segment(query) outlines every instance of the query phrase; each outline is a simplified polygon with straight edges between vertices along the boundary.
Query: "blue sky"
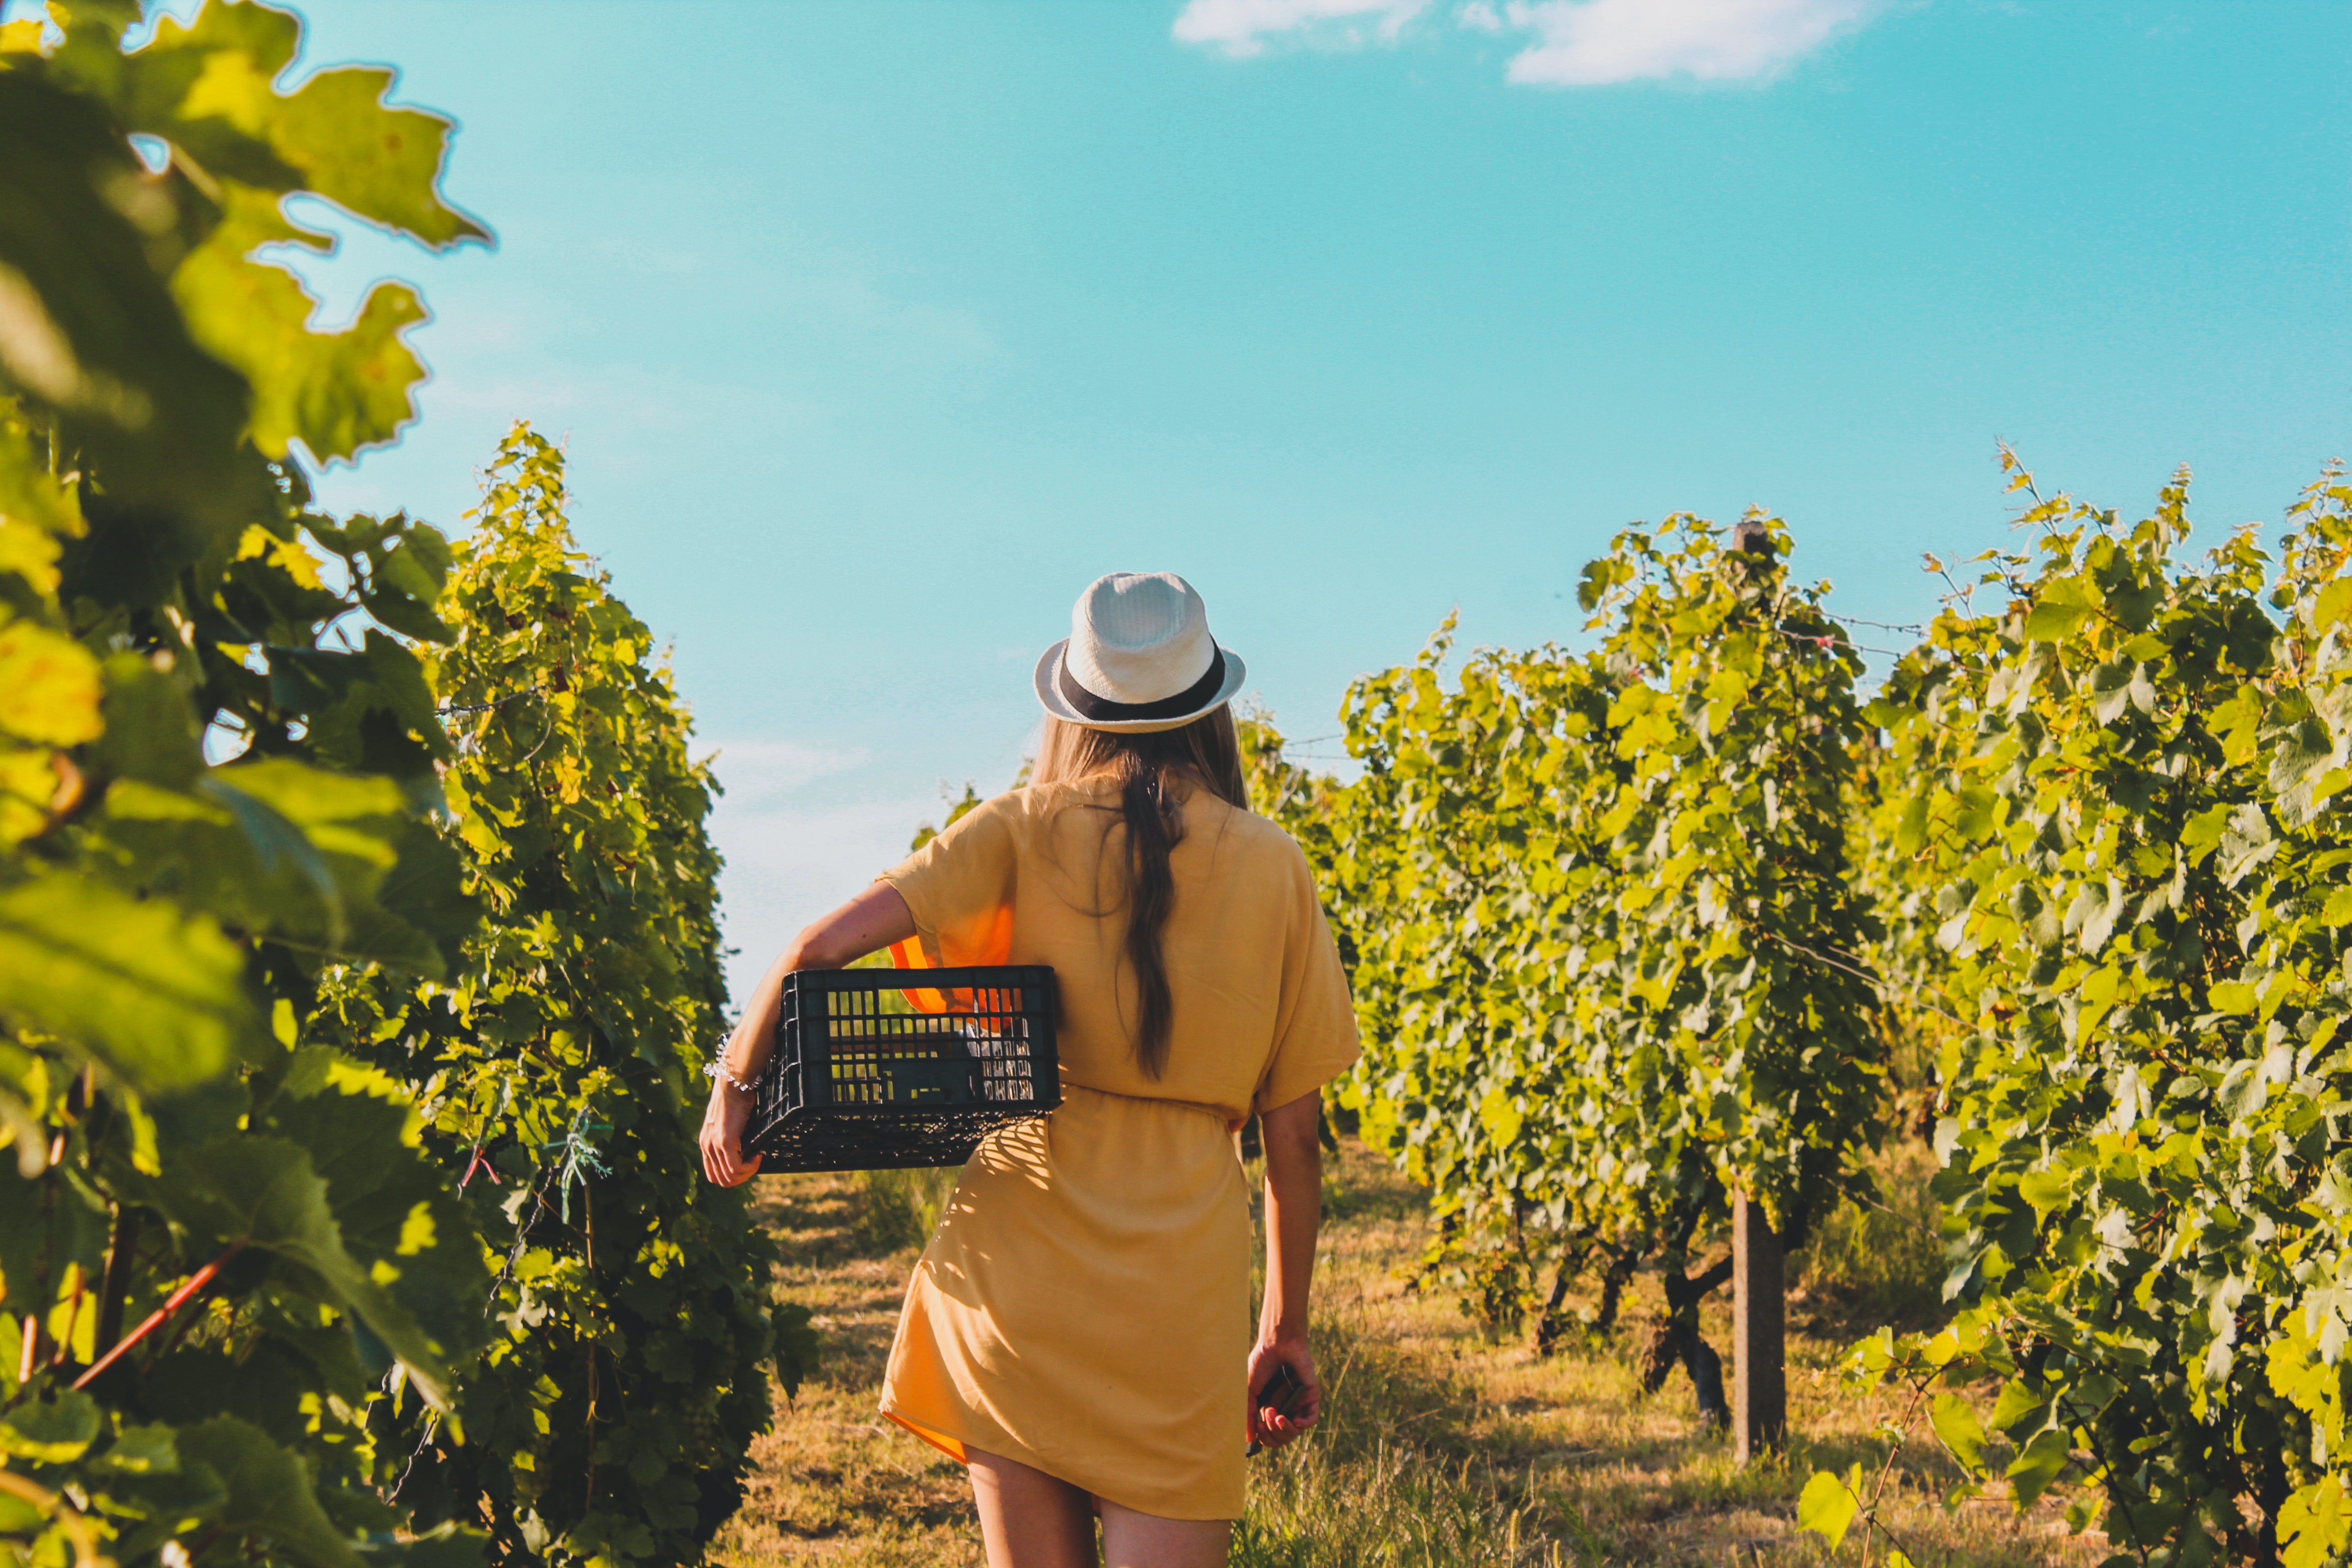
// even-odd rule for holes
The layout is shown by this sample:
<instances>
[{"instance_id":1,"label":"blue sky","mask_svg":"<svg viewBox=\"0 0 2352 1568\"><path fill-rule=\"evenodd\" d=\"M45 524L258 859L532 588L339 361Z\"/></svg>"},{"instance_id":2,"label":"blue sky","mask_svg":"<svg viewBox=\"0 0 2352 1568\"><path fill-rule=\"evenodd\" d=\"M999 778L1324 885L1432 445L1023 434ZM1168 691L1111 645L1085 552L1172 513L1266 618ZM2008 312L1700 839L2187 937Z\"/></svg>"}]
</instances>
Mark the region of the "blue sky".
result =
<instances>
[{"instance_id":1,"label":"blue sky","mask_svg":"<svg viewBox=\"0 0 2352 1568\"><path fill-rule=\"evenodd\" d=\"M1352 676L1407 658L1453 607L1473 643L1576 639L1576 570L1627 521L1769 505L1790 520L1803 574L1832 578L1847 614L1906 622L1934 607L1919 552L1972 552L2008 538L1994 442L2012 441L2044 479L2129 510L2189 461L2207 536L2280 511L2352 429L2352 153L2339 109L2352 63L2352 6L2326 3L1773 0L1129 0L637 4L311 0L308 63L395 62L403 97L460 118L446 189L498 232L499 245L436 259L361 229L315 277L329 320L384 273L417 279L436 316L414 340L436 373L408 437L324 483L334 506L408 509L455 527L501 430L519 415L570 443L579 534L677 656L680 680L730 793L718 820L739 985L790 931L893 860L946 780L1006 783L1035 721L1027 671L1087 580L1113 568L1182 572L1290 733L1322 737Z\"/></svg>"}]
</instances>

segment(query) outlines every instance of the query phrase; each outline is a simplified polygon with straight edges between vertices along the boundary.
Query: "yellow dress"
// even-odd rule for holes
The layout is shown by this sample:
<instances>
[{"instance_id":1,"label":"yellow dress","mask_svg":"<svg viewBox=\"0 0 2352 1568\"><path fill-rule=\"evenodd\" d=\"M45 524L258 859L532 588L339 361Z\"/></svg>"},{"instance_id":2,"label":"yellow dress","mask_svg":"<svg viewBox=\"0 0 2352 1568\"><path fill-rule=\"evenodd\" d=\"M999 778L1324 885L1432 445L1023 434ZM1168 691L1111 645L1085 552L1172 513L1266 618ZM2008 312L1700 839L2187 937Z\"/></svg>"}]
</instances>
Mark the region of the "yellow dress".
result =
<instances>
[{"instance_id":1,"label":"yellow dress","mask_svg":"<svg viewBox=\"0 0 2352 1568\"><path fill-rule=\"evenodd\" d=\"M1131 1059L1137 990L1124 956L1123 837L1116 783L1101 778L1015 791L985 803L886 876L914 911L923 963L1050 964L1057 973L1063 1105L1048 1118L1003 1129L982 1142L911 1279L883 1387L882 1413L961 1460L968 1447L1024 1462L1124 1507L1169 1519L1232 1519L1243 1510L1247 1355L1252 1340L1248 1196L1232 1134L1247 1115L1297 1100L1349 1067L1360 1051L1345 977L1302 853L1276 826L1195 789L1181 805L1186 833L1170 858L1176 896L1162 938L1174 1011L1166 1072L1152 1080Z\"/></svg>"}]
</instances>

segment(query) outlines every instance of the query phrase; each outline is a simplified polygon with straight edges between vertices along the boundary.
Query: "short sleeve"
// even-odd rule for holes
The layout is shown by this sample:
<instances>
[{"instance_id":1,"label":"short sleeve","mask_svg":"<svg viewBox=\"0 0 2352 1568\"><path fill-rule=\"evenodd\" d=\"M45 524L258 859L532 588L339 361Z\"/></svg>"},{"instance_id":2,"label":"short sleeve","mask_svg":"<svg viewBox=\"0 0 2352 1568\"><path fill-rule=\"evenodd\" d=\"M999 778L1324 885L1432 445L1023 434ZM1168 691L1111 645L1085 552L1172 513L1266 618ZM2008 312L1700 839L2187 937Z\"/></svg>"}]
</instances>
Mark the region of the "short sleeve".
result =
<instances>
[{"instance_id":1,"label":"short sleeve","mask_svg":"<svg viewBox=\"0 0 2352 1568\"><path fill-rule=\"evenodd\" d=\"M1289 847L1288 911L1274 1051L1253 1101L1254 1114L1286 1105L1315 1090L1351 1067L1360 1055L1360 1045L1346 974L1303 856L1293 846Z\"/></svg>"},{"instance_id":2,"label":"short sleeve","mask_svg":"<svg viewBox=\"0 0 2352 1568\"><path fill-rule=\"evenodd\" d=\"M912 912L929 967L1005 963L1017 866L1015 826L1023 805L1019 794L1002 795L982 804L878 879L898 890Z\"/></svg>"}]
</instances>

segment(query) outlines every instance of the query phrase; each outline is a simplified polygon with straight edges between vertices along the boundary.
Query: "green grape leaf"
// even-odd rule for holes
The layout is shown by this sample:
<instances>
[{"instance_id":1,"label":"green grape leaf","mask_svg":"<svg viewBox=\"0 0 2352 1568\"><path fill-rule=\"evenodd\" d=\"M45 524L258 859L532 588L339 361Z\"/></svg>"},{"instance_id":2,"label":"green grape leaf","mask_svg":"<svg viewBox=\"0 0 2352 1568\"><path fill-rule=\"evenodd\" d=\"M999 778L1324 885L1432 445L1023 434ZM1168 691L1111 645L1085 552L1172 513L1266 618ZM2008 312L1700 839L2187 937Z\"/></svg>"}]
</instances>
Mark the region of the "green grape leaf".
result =
<instances>
[{"instance_id":1,"label":"green grape leaf","mask_svg":"<svg viewBox=\"0 0 2352 1568\"><path fill-rule=\"evenodd\" d=\"M324 912L329 949L342 947L346 923L342 891L336 872L312 837L268 800L264 769L278 774L289 769L311 773L300 764L280 760L215 771L198 781L195 793L222 807L265 876L284 872L288 880L304 884ZM361 848L367 860L390 859L377 844L339 835L341 848ZM388 805L397 809L397 791L388 781L352 781L380 786L393 796Z\"/></svg>"},{"instance_id":2,"label":"green grape leaf","mask_svg":"<svg viewBox=\"0 0 2352 1568\"><path fill-rule=\"evenodd\" d=\"M28 1500L11 1492L0 1492L0 1532L12 1536L38 1537L48 1524L49 1515Z\"/></svg>"},{"instance_id":3,"label":"green grape leaf","mask_svg":"<svg viewBox=\"0 0 2352 1568\"><path fill-rule=\"evenodd\" d=\"M2293 1493L2281 1510L2277 1530L2284 1568L2322 1568L2336 1560L2352 1536L2352 1508L2347 1508L2343 1482L2336 1475L2327 1475Z\"/></svg>"},{"instance_id":4,"label":"green grape leaf","mask_svg":"<svg viewBox=\"0 0 2352 1568\"><path fill-rule=\"evenodd\" d=\"M2071 1205L2074 1194L2073 1172L2062 1169L2029 1172L2019 1183L2019 1194L2032 1208L2038 1220L2047 1220L2052 1211Z\"/></svg>"},{"instance_id":5,"label":"green grape leaf","mask_svg":"<svg viewBox=\"0 0 2352 1568\"><path fill-rule=\"evenodd\" d=\"M399 860L375 889L375 903L386 915L432 945L433 953L414 956L405 963L406 972L430 980L459 965L462 942L480 929L483 909L465 887L466 868L458 846L428 821L412 817L395 842ZM373 914L363 908L357 921L363 928Z\"/></svg>"},{"instance_id":6,"label":"green grape leaf","mask_svg":"<svg viewBox=\"0 0 2352 1568\"><path fill-rule=\"evenodd\" d=\"M31 1400L15 1405L0 1414L0 1456L43 1465L65 1465L81 1458L100 1432L100 1408L89 1395L68 1388L48 1400Z\"/></svg>"},{"instance_id":7,"label":"green grape leaf","mask_svg":"<svg viewBox=\"0 0 2352 1568\"><path fill-rule=\"evenodd\" d=\"M163 886L233 924L326 955L383 963L428 976L440 973L445 960L436 940L471 913L456 891L457 869L429 827L407 815L402 790L388 779L335 773L280 757L211 769L190 791L167 790L126 778L109 790L101 826L108 838L127 851L126 873L143 886ZM410 923L409 912L433 922L429 930ZM402 875L402 856L416 858Z\"/></svg>"},{"instance_id":8,"label":"green grape leaf","mask_svg":"<svg viewBox=\"0 0 2352 1568\"><path fill-rule=\"evenodd\" d=\"M446 1525L414 1539L383 1543L372 1542L367 1556L372 1563L390 1562L403 1568L482 1568L489 1539L478 1532Z\"/></svg>"},{"instance_id":9,"label":"green grape leaf","mask_svg":"<svg viewBox=\"0 0 2352 1568\"><path fill-rule=\"evenodd\" d=\"M1838 1550L1860 1510L1861 1468L1857 1463L1844 1478L1830 1471L1817 1471L1809 1479L1798 1500L1796 1519L1799 1529L1822 1535L1832 1552Z\"/></svg>"},{"instance_id":10,"label":"green grape leaf","mask_svg":"<svg viewBox=\"0 0 2352 1568\"><path fill-rule=\"evenodd\" d=\"M264 1108L261 1119L270 1132L302 1146L328 1189L331 1207L344 1247L428 1336L442 1360L453 1359L475 1348L488 1331L481 1303L489 1285L478 1234L469 1212L448 1193L440 1176L419 1152L415 1116L403 1089L392 1079L320 1046L299 1052L276 1099Z\"/></svg>"},{"instance_id":11,"label":"green grape leaf","mask_svg":"<svg viewBox=\"0 0 2352 1568\"><path fill-rule=\"evenodd\" d=\"M2219 847L2229 828L2235 807L2224 802L2199 812L2187 822L2180 834L2179 843L2193 859L2200 859Z\"/></svg>"},{"instance_id":12,"label":"green grape leaf","mask_svg":"<svg viewBox=\"0 0 2352 1568\"><path fill-rule=\"evenodd\" d=\"M1960 1395L1950 1394L1937 1394L1930 1400L1930 1422L1937 1436L1967 1472L1975 1473L1980 1469L1985 1433L1972 1405Z\"/></svg>"},{"instance_id":13,"label":"green grape leaf","mask_svg":"<svg viewBox=\"0 0 2352 1568\"><path fill-rule=\"evenodd\" d=\"M131 1526L116 1545L117 1561L140 1561L157 1552L169 1540L201 1528L229 1503L229 1493L217 1470L192 1453L182 1457L174 1469L134 1475L113 1475L106 1481L107 1493L143 1511L145 1519L134 1526L126 1519L117 1527ZM175 1450L187 1434L183 1428L173 1433Z\"/></svg>"},{"instance_id":14,"label":"green grape leaf","mask_svg":"<svg viewBox=\"0 0 2352 1568\"><path fill-rule=\"evenodd\" d=\"M167 900L137 900L95 879L60 870L0 889L0 1012L20 1026L56 1035L93 1057L142 1093L159 1093L204 1082L236 1060L263 1050L267 1040L243 984L244 958L209 918L183 910Z\"/></svg>"},{"instance_id":15,"label":"green grape leaf","mask_svg":"<svg viewBox=\"0 0 2352 1568\"><path fill-rule=\"evenodd\" d=\"M2252 984L2240 982L2226 982L2214 984L2209 990L2209 998L2214 1009L2224 1014L2243 1015L2252 1014L2260 1002L2259 989Z\"/></svg>"},{"instance_id":16,"label":"green grape leaf","mask_svg":"<svg viewBox=\"0 0 2352 1568\"><path fill-rule=\"evenodd\" d=\"M384 105L395 74L383 66L345 66L312 72L289 94L277 86L299 49L301 21L291 13L246 0L214 0L187 25L168 15L160 19L152 41L121 63L117 100L134 128L202 149L224 149L223 130L267 148L277 168L220 171L280 190L306 189L371 222L397 229L435 249L489 236L479 224L444 202L436 188L452 125L447 118L424 110ZM244 160L255 154L239 149L230 154Z\"/></svg>"},{"instance_id":17,"label":"green grape leaf","mask_svg":"<svg viewBox=\"0 0 2352 1568\"><path fill-rule=\"evenodd\" d=\"M282 459L297 438L320 462L352 458L367 448L392 441L415 416L412 391L425 371L402 335L426 316L415 289L398 282L380 282L370 291L351 326L336 332L313 331L308 325L318 303L291 272L249 258L257 247L295 240L301 233L279 216L275 195L246 189L231 193L224 219L180 265L171 285L196 341L245 374L255 390L250 436L263 454Z\"/></svg>"},{"instance_id":18,"label":"green grape leaf","mask_svg":"<svg viewBox=\"0 0 2352 1568\"><path fill-rule=\"evenodd\" d=\"M446 1408L449 1373L444 1352L346 1247L326 1182L315 1170L308 1149L285 1138L246 1135L217 1140L180 1151L165 1176L136 1183L141 1199L191 1231L268 1252L297 1270L294 1277L323 1300L361 1316L409 1369L412 1381L436 1408Z\"/></svg>"},{"instance_id":19,"label":"green grape leaf","mask_svg":"<svg viewBox=\"0 0 2352 1568\"><path fill-rule=\"evenodd\" d=\"M39 594L54 593L56 547L52 536L77 536L84 529L72 475L55 472L37 446L37 437L17 409L0 400L0 571L11 572L26 580Z\"/></svg>"},{"instance_id":20,"label":"green grape leaf","mask_svg":"<svg viewBox=\"0 0 2352 1568\"><path fill-rule=\"evenodd\" d=\"M359 651L279 647L269 649L272 700L310 721L311 743L323 757L360 771L418 777L429 773L432 762L447 754L449 745L437 718L434 696L413 649L372 628Z\"/></svg>"},{"instance_id":21,"label":"green grape leaf","mask_svg":"<svg viewBox=\"0 0 2352 1568\"><path fill-rule=\"evenodd\" d=\"M155 508L194 527L177 549L189 561L230 526L248 492L235 449L246 426L249 392L236 372L197 346L149 256L150 246L181 228L184 205L194 199L183 182L149 174L95 105L30 71L0 71L0 385L11 386L57 416L68 446L105 474L110 506Z\"/></svg>"},{"instance_id":22,"label":"green grape leaf","mask_svg":"<svg viewBox=\"0 0 2352 1568\"><path fill-rule=\"evenodd\" d=\"M132 1476L174 1474L180 1468L173 1429L163 1424L126 1425L93 1462L93 1468L106 1473Z\"/></svg>"},{"instance_id":23,"label":"green grape leaf","mask_svg":"<svg viewBox=\"0 0 2352 1568\"><path fill-rule=\"evenodd\" d=\"M778 1381L789 1398L796 1395L804 1382L814 1374L819 1366L822 1337L813 1325L813 1310L801 1303L781 1302L773 1308L774 1366Z\"/></svg>"},{"instance_id":24,"label":"green grape leaf","mask_svg":"<svg viewBox=\"0 0 2352 1568\"><path fill-rule=\"evenodd\" d=\"M2024 630L2029 640L2060 642L2069 639L2097 607L2084 584L2074 579L2061 577L2042 586L2027 618Z\"/></svg>"},{"instance_id":25,"label":"green grape leaf","mask_svg":"<svg viewBox=\"0 0 2352 1568\"><path fill-rule=\"evenodd\" d=\"M2032 1436L2005 1471L2021 1507L2031 1507L2063 1470L2071 1456L2071 1445L2065 1431L2051 1426Z\"/></svg>"},{"instance_id":26,"label":"green grape leaf","mask_svg":"<svg viewBox=\"0 0 2352 1568\"><path fill-rule=\"evenodd\" d=\"M2087 688L2094 699L2093 710L2102 724L2113 724L2132 706L2134 688L2137 684L2137 667L2131 659L2118 659L2096 667L2091 673Z\"/></svg>"},{"instance_id":27,"label":"green grape leaf","mask_svg":"<svg viewBox=\"0 0 2352 1568\"><path fill-rule=\"evenodd\" d=\"M13 618L0 606L0 734L45 746L70 746L93 739L101 731L100 668L97 660L74 640L25 618Z\"/></svg>"},{"instance_id":28,"label":"green grape leaf","mask_svg":"<svg viewBox=\"0 0 2352 1568\"><path fill-rule=\"evenodd\" d=\"M222 791L268 805L285 822L320 832L334 826L358 832L386 826L405 816L405 803L400 787L386 778L341 773L281 757L227 764L213 771L207 778ZM341 842L339 835L328 841Z\"/></svg>"},{"instance_id":29,"label":"green grape leaf","mask_svg":"<svg viewBox=\"0 0 2352 1568\"><path fill-rule=\"evenodd\" d=\"M220 1416L186 1426L179 1436L188 1452L200 1454L226 1490L214 1521L230 1534L262 1542L303 1568L362 1568L363 1559L335 1528L320 1504L302 1460L280 1447L257 1426L233 1416Z\"/></svg>"},{"instance_id":30,"label":"green grape leaf","mask_svg":"<svg viewBox=\"0 0 2352 1568\"><path fill-rule=\"evenodd\" d=\"M2352 578L2338 578L2321 588L2314 600L2310 616L2310 624L2315 631L2324 633L2341 622L2352 608Z\"/></svg>"},{"instance_id":31,"label":"green grape leaf","mask_svg":"<svg viewBox=\"0 0 2352 1568\"><path fill-rule=\"evenodd\" d=\"M413 289L388 281L372 290L351 327L331 333L309 329L316 302L289 270L254 256L272 243L331 248L331 238L291 223L281 207L286 195L305 191L436 248L488 234L441 198L437 186L451 122L425 110L385 105L394 73L380 67L340 67L312 73L289 93L278 87L299 50L301 22L290 13L241 0L215 0L188 23L165 15L146 46L125 58L105 38L71 30L55 68L107 100L129 130L163 138L193 178L213 195L214 210L169 270L172 294L186 315L185 337L244 375L254 392L249 434L262 454L283 458L298 438L319 461L346 459L393 438L415 416L411 392L425 372L402 335L425 315Z\"/></svg>"},{"instance_id":32,"label":"green grape leaf","mask_svg":"<svg viewBox=\"0 0 2352 1568\"><path fill-rule=\"evenodd\" d=\"M201 738L189 699L173 678L135 654L123 653L111 656L104 664L104 731L89 753L89 768L102 778L128 777L171 789L185 789L205 771Z\"/></svg>"}]
</instances>

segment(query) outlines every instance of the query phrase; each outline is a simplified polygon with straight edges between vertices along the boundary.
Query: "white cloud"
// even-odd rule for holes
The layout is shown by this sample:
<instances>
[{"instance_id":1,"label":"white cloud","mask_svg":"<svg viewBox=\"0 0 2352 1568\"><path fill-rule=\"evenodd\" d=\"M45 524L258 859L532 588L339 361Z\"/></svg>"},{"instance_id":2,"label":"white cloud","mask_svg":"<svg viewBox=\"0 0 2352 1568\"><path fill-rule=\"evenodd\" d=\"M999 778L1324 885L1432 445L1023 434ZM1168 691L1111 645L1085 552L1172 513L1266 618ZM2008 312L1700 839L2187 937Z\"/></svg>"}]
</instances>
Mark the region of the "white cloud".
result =
<instances>
[{"instance_id":1,"label":"white cloud","mask_svg":"<svg viewBox=\"0 0 2352 1568\"><path fill-rule=\"evenodd\" d=\"M1550 85L1593 85L1685 74L1702 79L1736 79L1770 73L1874 10L1876 0L1513 0L1507 14L1513 26L1536 32L1538 41L1511 60L1508 74L1512 81Z\"/></svg>"},{"instance_id":2,"label":"white cloud","mask_svg":"<svg viewBox=\"0 0 2352 1568\"><path fill-rule=\"evenodd\" d=\"M918 824L941 815L936 792L908 795L891 785L869 787L871 756L866 750L770 739L720 741L712 763L725 791L713 810L709 831L725 862L720 879L722 925L726 944L736 951L726 963L731 992L739 1003L794 933L866 887L877 874L902 858Z\"/></svg>"},{"instance_id":3,"label":"white cloud","mask_svg":"<svg viewBox=\"0 0 2352 1568\"><path fill-rule=\"evenodd\" d=\"M940 823L953 792L944 779L929 791L905 791L902 767L877 763L866 749L750 738L719 742L713 765L724 788L709 821L711 837L724 861L720 878L722 934L731 952L725 964L731 996L740 1004L793 935L869 885L875 877L905 858L919 825Z\"/></svg>"},{"instance_id":4,"label":"white cloud","mask_svg":"<svg viewBox=\"0 0 2352 1568\"><path fill-rule=\"evenodd\" d=\"M1297 35L1304 41L1345 45L1360 45L1367 24L1381 41L1393 41L1407 24L1428 5L1431 0L1189 0L1173 26L1173 36L1181 42L1216 46L1234 57L1257 54L1266 36Z\"/></svg>"},{"instance_id":5,"label":"white cloud","mask_svg":"<svg viewBox=\"0 0 2352 1568\"><path fill-rule=\"evenodd\" d=\"M1532 36L1508 65L1510 81L1543 85L1595 85L1684 75L1709 81L1768 76L1878 10L1885 0L1512 0L1498 13L1494 0L1466 0L1454 13L1459 29ZM1431 0L1189 0L1172 29L1179 41L1217 47L1232 56L1257 55L1268 40L1288 36L1308 43L1361 44L1368 26L1381 41L1393 41Z\"/></svg>"},{"instance_id":6,"label":"white cloud","mask_svg":"<svg viewBox=\"0 0 2352 1568\"><path fill-rule=\"evenodd\" d=\"M723 939L735 952L726 963L730 993L739 1005L794 933L866 887L877 875L904 858L918 823L940 818L936 793L906 796L874 798L827 806L751 808L731 795L722 798L711 818L711 835L725 862L720 879Z\"/></svg>"}]
</instances>

